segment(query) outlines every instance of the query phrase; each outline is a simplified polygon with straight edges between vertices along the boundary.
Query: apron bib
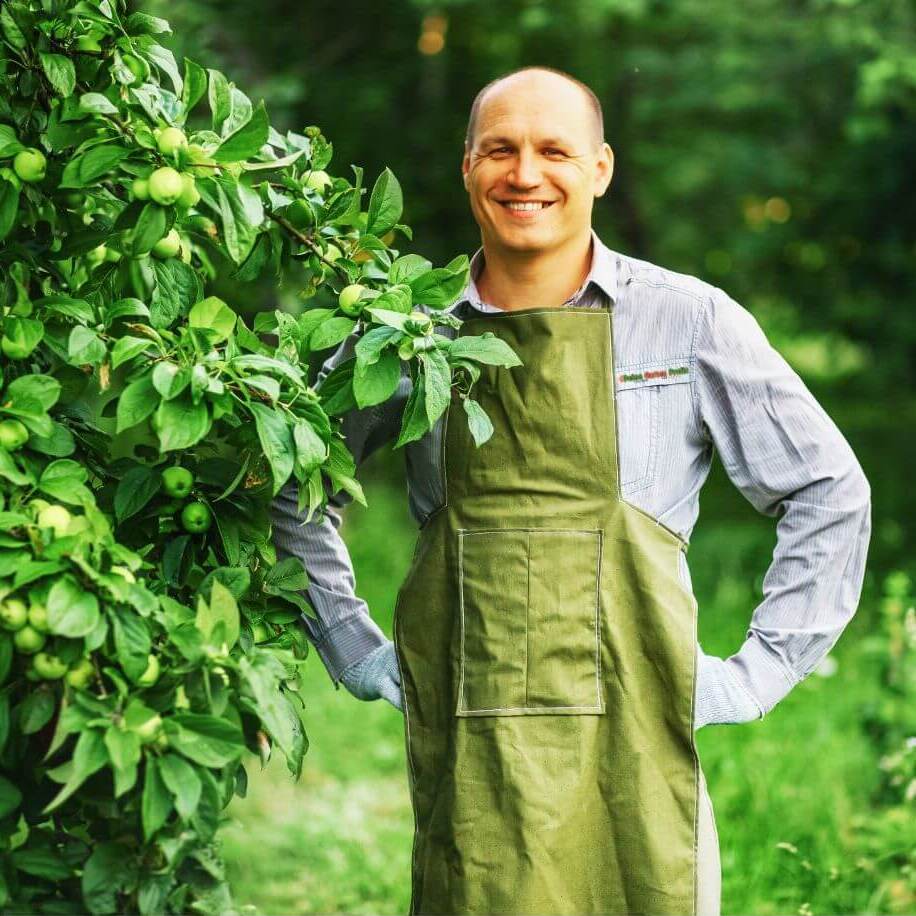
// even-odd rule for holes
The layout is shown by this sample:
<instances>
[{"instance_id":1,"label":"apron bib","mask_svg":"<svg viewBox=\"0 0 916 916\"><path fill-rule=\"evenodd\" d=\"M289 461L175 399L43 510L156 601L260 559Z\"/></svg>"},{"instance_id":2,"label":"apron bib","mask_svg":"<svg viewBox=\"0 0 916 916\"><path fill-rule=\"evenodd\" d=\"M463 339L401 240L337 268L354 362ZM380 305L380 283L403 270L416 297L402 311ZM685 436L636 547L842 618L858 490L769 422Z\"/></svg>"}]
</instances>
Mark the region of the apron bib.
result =
<instances>
[{"instance_id":1,"label":"apron bib","mask_svg":"<svg viewBox=\"0 0 916 916\"><path fill-rule=\"evenodd\" d=\"M698 806L702 776L693 731L697 602L679 580L679 553L687 545L677 534L619 496L611 308L528 309L467 319L459 333L495 333L517 352L524 365L510 369L484 365L474 393L495 425L493 437L478 450L471 438L459 396L453 388L442 436L446 502L421 527L410 569L398 594L393 631L402 678L410 793L415 818L410 914L696 914Z\"/></svg>"}]
</instances>

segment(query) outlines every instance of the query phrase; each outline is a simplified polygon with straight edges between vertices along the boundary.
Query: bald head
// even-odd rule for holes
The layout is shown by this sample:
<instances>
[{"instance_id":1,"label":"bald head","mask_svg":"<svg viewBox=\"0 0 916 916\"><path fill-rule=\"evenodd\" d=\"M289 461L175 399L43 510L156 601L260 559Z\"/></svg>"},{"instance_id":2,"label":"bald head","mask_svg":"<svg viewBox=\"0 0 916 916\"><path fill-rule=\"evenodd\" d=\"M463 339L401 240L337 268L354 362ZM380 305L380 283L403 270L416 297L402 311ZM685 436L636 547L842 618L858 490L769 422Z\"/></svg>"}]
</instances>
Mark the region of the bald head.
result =
<instances>
[{"instance_id":1,"label":"bald head","mask_svg":"<svg viewBox=\"0 0 916 916\"><path fill-rule=\"evenodd\" d=\"M495 79L483 87L477 94L471 107L466 134L465 149L470 150L474 145L478 123L484 103L497 102L500 94L524 87L530 92L560 94L568 99L570 105L577 105L581 107L586 134L586 140L591 150L596 150L604 141L603 113L599 99L588 86L566 73L549 67L534 66L517 69Z\"/></svg>"}]
</instances>

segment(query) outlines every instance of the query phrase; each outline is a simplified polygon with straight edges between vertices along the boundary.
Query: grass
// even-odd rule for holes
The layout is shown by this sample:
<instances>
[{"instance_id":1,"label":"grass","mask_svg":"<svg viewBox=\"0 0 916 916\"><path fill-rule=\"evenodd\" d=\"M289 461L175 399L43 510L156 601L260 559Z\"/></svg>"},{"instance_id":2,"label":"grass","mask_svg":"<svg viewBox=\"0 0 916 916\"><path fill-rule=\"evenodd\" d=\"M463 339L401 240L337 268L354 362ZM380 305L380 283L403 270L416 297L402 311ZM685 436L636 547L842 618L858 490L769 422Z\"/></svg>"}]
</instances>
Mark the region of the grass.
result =
<instances>
[{"instance_id":1,"label":"grass","mask_svg":"<svg viewBox=\"0 0 916 916\"><path fill-rule=\"evenodd\" d=\"M868 614L857 614L832 654L839 664L833 676L811 675L762 721L738 726L711 726L698 732L697 743L715 809L723 872L722 914L847 913L877 912L874 883L856 855L856 819L868 816L868 798L878 779L877 752L859 728L863 707L875 694L875 679L858 644L869 628ZM294 785L281 759L274 759L263 772L250 763L248 798L234 799L228 810L232 822L223 833L228 872L238 905L254 905L266 914L399 914L408 911L413 820L409 802L402 715L385 701L362 702L333 687L316 654L304 675L305 722L310 744L301 781ZM742 643L775 538L772 520L759 518L739 505L698 523L689 557L699 612L700 641L705 651L726 656ZM351 506L343 529L357 572L358 590L389 637L396 593L407 569L416 536L398 474L375 460L362 476L371 510Z\"/></svg>"}]
</instances>

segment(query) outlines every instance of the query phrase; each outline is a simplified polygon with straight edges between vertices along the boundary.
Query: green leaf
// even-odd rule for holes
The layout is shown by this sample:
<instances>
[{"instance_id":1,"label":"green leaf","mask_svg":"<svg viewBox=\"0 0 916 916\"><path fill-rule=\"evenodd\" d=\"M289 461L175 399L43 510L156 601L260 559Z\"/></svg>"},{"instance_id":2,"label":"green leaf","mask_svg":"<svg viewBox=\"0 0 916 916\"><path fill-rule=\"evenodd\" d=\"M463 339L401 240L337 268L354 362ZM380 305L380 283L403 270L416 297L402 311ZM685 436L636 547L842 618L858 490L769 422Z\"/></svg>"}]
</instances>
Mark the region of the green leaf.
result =
<instances>
[{"instance_id":1,"label":"green leaf","mask_svg":"<svg viewBox=\"0 0 916 916\"><path fill-rule=\"evenodd\" d=\"M128 336L117 339L111 353L111 366L113 370L132 359L153 346L153 341L146 338L139 338Z\"/></svg>"},{"instance_id":2,"label":"green leaf","mask_svg":"<svg viewBox=\"0 0 916 916\"><path fill-rule=\"evenodd\" d=\"M142 820L144 839L149 841L154 835L166 822L173 807L172 796L168 791L158 769L158 759L149 754L146 758L141 816Z\"/></svg>"},{"instance_id":3,"label":"green leaf","mask_svg":"<svg viewBox=\"0 0 916 916\"><path fill-rule=\"evenodd\" d=\"M184 85L182 93L182 104L185 112L190 112L207 90L207 75L205 69L185 56L184 61Z\"/></svg>"},{"instance_id":4,"label":"green leaf","mask_svg":"<svg viewBox=\"0 0 916 916\"><path fill-rule=\"evenodd\" d=\"M106 143L92 148L85 153L74 157L64 169L59 188L81 188L91 184L110 171L124 158L131 152L127 149L113 144Z\"/></svg>"},{"instance_id":5,"label":"green leaf","mask_svg":"<svg viewBox=\"0 0 916 916\"><path fill-rule=\"evenodd\" d=\"M150 302L150 322L154 328L160 329L168 327L195 302L201 298L202 286L200 278L194 268L177 258L173 258L163 261L155 260L153 267L155 273L156 283Z\"/></svg>"},{"instance_id":6,"label":"green leaf","mask_svg":"<svg viewBox=\"0 0 916 916\"><path fill-rule=\"evenodd\" d=\"M18 711L19 726L22 733L27 735L36 733L48 723L53 715L56 705L56 698L50 690L44 689L38 689L28 695L19 706Z\"/></svg>"},{"instance_id":7,"label":"green leaf","mask_svg":"<svg viewBox=\"0 0 916 916\"><path fill-rule=\"evenodd\" d=\"M34 434L29 438L29 449L53 457L64 457L71 454L75 451L75 440L69 429L60 423L53 421L50 435L46 436Z\"/></svg>"},{"instance_id":8,"label":"green leaf","mask_svg":"<svg viewBox=\"0 0 916 916\"><path fill-rule=\"evenodd\" d=\"M103 361L106 355L106 346L95 331L81 325L76 325L71 331L68 343L68 360L71 365L97 365Z\"/></svg>"},{"instance_id":9,"label":"green leaf","mask_svg":"<svg viewBox=\"0 0 916 916\"><path fill-rule=\"evenodd\" d=\"M164 400L170 400L176 397L187 388L191 378L191 370L187 367L181 367L169 361L164 361L156 364L152 377L153 385Z\"/></svg>"},{"instance_id":10,"label":"green leaf","mask_svg":"<svg viewBox=\"0 0 916 916\"><path fill-rule=\"evenodd\" d=\"M57 94L63 97L68 97L73 93L76 83L75 67L72 60L68 57L61 55L44 52L38 52L43 71Z\"/></svg>"},{"instance_id":11,"label":"green leaf","mask_svg":"<svg viewBox=\"0 0 916 916\"><path fill-rule=\"evenodd\" d=\"M270 735L294 767L300 766L304 747L302 725L298 715L287 699L277 688L277 682L285 676L282 664L269 655L261 653L250 658L243 655L239 658L239 670L244 684L253 701L251 705Z\"/></svg>"},{"instance_id":12,"label":"green leaf","mask_svg":"<svg viewBox=\"0 0 916 916\"><path fill-rule=\"evenodd\" d=\"M159 492L161 485L161 475L158 470L143 465L139 465L130 469L119 482L114 499L114 508L116 520L119 524L134 515L147 505L154 495Z\"/></svg>"},{"instance_id":13,"label":"green leaf","mask_svg":"<svg viewBox=\"0 0 916 916\"><path fill-rule=\"evenodd\" d=\"M139 423L155 411L160 401L160 397L152 382L152 373L150 372L128 385L122 393L118 401L117 412L116 432L119 433Z\"/></svg>"},{"instance_id":14,"label":"green leaf","mask_svg":"<svg viewBox=\"0 0 916 916\"><path fill-rule=\"evenodd\" d=\"M336 316L328 319L317 327L309 339L309 348L314 351L323 350L341 343L351 332L356 325L356 320L341 316Z\"/></svg>"},{"instance_id":15,"label":"green leaf","mask_svg":"<svg viewBox=\"0 0 916 916\"><path fill-rule=\"evenodd\" d=\"M161 402L157 410L158 432L161 452L189 448L205 437L210 427L210 416L206 402L195 404L187 393L171 400Z\"/></svg>"},{"instance_id":16,"label":"green leaf","mask_svg":"<svg viewBox=\"0 0 916 916\"><path fill-rule=\"evenodd\" d=\"M80 97L80 109L88 113L101 114L118 114L118 109L106 96L98 92L83 93Z\"/></svg>"},{"instance_id":17,"label":"green leaf","mask_svg":"<svg viewBox=\"0 0 916 916\"><path fill-rule=\"evenodd\" d=\"M388 326L382 326L373 328L361 336L354 347L358 365L368 365L377 361L385 347L392 343L397 341L400 335L398 329Z\"/></svg>"},{"instance_id":18,"label":"green leaf","mask_svg":"<svg viewBox=\"0 0 916 916\"><path fill-rule=\"evenodd\" d=\"M141 34L172 33L169 23L164 19L139 12L135 12L128 17L127 22L127 30L129 34L137 35Z\"/></svg>"},{"instance_id":19,"label":"green leaf","mask_svg":"<svg viewBox=\"0 0 916 916\"><path fill-rule=\"evenodd\" d=\"M107 914L117 912L117 892L123 888L131 885L136 879L136 867L131 850L121 843L111 842L100 842L94 849L84 865L81 880L82 901L92 914Z\"/></svg>"},{"instance_id":20,"label":"green leaf","mask_svg":"<svg viewBox=\"0 0 916 916\"><path fill-rule=\"evenodd\" d=\"M258 435L265 455L271 467L273 479L272 492L275 496L293 472L295 449L291 430L284 416L267 406L252 401L250 408L254 416Z\"/></svg>"},{"instance_id":21,"label":"green leaf","mask_svg":"<svg viewBox=\"0 0 916 916\"><path fill-rule=\"evenodd\" d=\"M431 427L447 408L450 402L451 372L446 355L440 350L434 349L420 353L420 359L424 367L425 383L425 404L428 421Z\"/></svg>"},{"instance_id":22,"label":"green leaf","mask_svg":"<svg viewBox=\"0 0 916 916\"><path fill-rule=\"evenodd\" d=\"M138 257L151 251L154 245L165 236L167 224L167 208L149 200L143 207L134 227L131 243L131 253L134 257Z\"/></svg>"},{"instance_id":23,"label":"green leaf","mask_svg":"<svg viewBox=\"0 0 916 916\"><path fill-rule=\"evenodd\" d=\"M250 120L225 139L212 155L213 160L222 163L231 163L247 159L257 154L268 139L269 131L269 121L263 100L261 100L253 112Z\"/></svg>"},{"instance_id":24,"label":"green leaf","mask_svg":"<svg viewBox=\"0 0 916 916\"><path fill-rule=\"evenodd\" d=\"M84 485L88 477L88 473L85 467L79 463L69 459L59 459L48 464L42 474L38 484L40 490L58 500L69 504L84 505L92 502L92 495Z\"/></svg>"},{"instance_id":25,"label":"green leaf","mask_svg":"<svg viewBox=\"0 0 916 916\"><path fill-rule=\"evenodd\" d=\"M220 767L240 757L245 749L243 734L239 728L225 719L209 715L190 713L180 713L164 719L163 724L173 748L191 760L206 767Z\"/></svg>"},{"instance_id":26,"label":"green leaf","mask_svg":"<svg viewBox=\"0 0 916 916\"><path fill-rule=\"evenodd\" d=\"M81 732L76 744L71 768L66 782L63 787L47 806L41 812L45 814L57 808L78 789L87 778L108 762L108 756L102 733L97 730L92 729Z\"/></svg>"},{"instance_id":27,"label":"green leaf","mask_svg":"<svg viewBox=\"0 0 916 916\"><path fill-rule=\"evenodd\" d=\"M218 133L231 111L231 94L229 83L224 75L219 70L208 69L209 78L208 99L212 114L212 130Z\"/></svg>"},{"instance_id":28,"label":"green leaf","mask_svg":"<svg viewBox=\"0 0 916 916\"><path fill-rule=\"evenodd\" d=\"M21 803L22 797L20 790L9 779L4 776L0 775L0 817L5 817L17 809Z\"/></svg>"},{"instance_id":29,"label":"green leaf","mask_svg":"<svg viewBox=\"0 0 916 916\"><path fill-rule=\"evenodd\" d=\"M229 178L220 177L212 179L217 189L218 206L223 228L223 239L227 253L236 264L241 264L249 254L258 234L258 230L264 219L263 205L259 196L254 190Z\"/></svg>"},{"instance_id":30,"label":"green leaf","mask_svg":"<svg viewBox=\"0 0 916 916\"><path fill-rule=\"evenodd\" d=\"M502 366L507 368L523 364L507 343L489 331L480 336L460 336L453 340L449 351L452 359L463 358L486 364Z\"/></svg>"},{"instance_id":31,"label":"green leaf","mask_svg":"<svg viewBox=\"0 0 916 916\"><path fill-rule=\"evenodd\" d=\"M84 590L73 576L68 574L56 580L48 595L47 604L47 612L49 628L52 633L72 638L84 637L97 626L100 616L98 601L94 594Z\"/></svg>"},{"instance_id":32,"label":"green leaf","mask_svg":"<svg viewBox=\"0 0 916 916\"><path fill-rule=\"evenodd\" d=\"M48 410L57 403L61 390L61 385L59 381L51 376L34 374L22 376L10 382L5 391L4 400L10 400L14 403L23 397L37 402L44 411Z\"/></svg>"},{"instance_id":33,"label":"green leaf","mask_svg":"<svg viewBox=\"0 0 916 916\"><path fill-rule=\"evenodd\" d=\"M275 564L266 574L263 585L264 591L270 594L278 594L283 591L301 591L307 589L309 585L309 579L301 560L294 557L288 557Z\"/></svg>"},{"instance_id":34,"label":"green leaf","mask_svg":"<svg viewBox=\"0 0 916 916\"><path fill-rule=\"evenodd\" d=\"M395 393L401 378L401 361L396 351L388 350L383 352L376 362L365 364L358 361L353 375L353 391L357 405L361 408L381 403L389 399Z\"/></svg>"},{"instance_id":35,"label":"green leaf","mask_svg":"<svg viewBox=\"0 0 916 916\"><path fill-rule=\"evenodd\" d=\"M0 124L0 158L8 158L23 150L25 147L19 140L16 131L11 125L5 124Z\"/></svg>"},{"instance_id":36,"label":"green leaf","mask_svg":"<svg viewBox=\"0 0 916 916\"><path fill-rule=\"evenodd\" d=\"M73 876L73 868L66 863L61 855L57 850L50 848L20 848L13 851L11 855L12 863L17 870L55 883Z\"/></svg>"},{"instance_id":37,"label":"green leaf","mask_svg":"<svg viewBox=\"0 0 916 916\"><path fill-rule=\"evenodd\" d=\"M16 223L20 196L20 189L9 179L5 177L0 180L0 242L5 238Z\"/></svg>"},{"instance_id":38,"label":"green leaf","mask_svg":"<svg viewBox=\"0 0 916 916\"><path fill-rule=\"evenodd\" d=\"M321 406L329 417L343 414L356 407L356 402L353 393L352 381L357 361L355 357L338 364L321 382L317 388L321 397Z\"/></svg>"},{"instance_id":39,"label":"green leaf","mask_svg":"<svg viewBox=\"0 0 916 916\"><path fill-rule=\"evenodd\" d=\"M0 9L0 27L8 42L16 49L21 50L25 48L27 44L27 40L22 30L16 21L10 8L9 4L4 3Z\"/></svg>"},{"instance_id":40,"label":"green leaf","mask_svg":"<svg viewBox=\"0 0 916 916\"><path fill-rule=\"evenodd\" d=\"M3 321L3 336L22 349L25 355L30 354L41 341L44 335L44 327L42 322L34 319L9 316Z\"/></svg>"},{"instance_id":41,"label":"green leaf","mask_svg":"<svg viewBox=\"0 0 916 916\"><path fill-rule=\"evenodd\" d=\"M215 343L227 339L232 333L236 324L237 316L223 300L215 296L210 296L198 302L191 308L188 318L191 327L206 329L212 331L211 341Z\"/></svg>"},{"instance_id":42,"label":"green leaf","mask_svg":"<svg viewBox=\"0 0 916 916\"><path fill-rule=\"evenodd\" d=\"M403 210L403 197L400 185L393 172L387 166L376 181L371 193L367 219L366 232L380 237L389 231L399 220Z\"/></svg>"},{"instance_id":43,"label":"green leaf","mask_svg":"<svg viewBox=\"0 0 916 916\"><path fill-rule=\"evenodd\" d=\"M414 302L438 308L444 307L452 303L466 286L470 271L467 255L459 255L443 268L436 268L415 276L410 282Z\"/></svg>"},{"instance_id":44,"label":"green leaf","mask_svg":"<svg viewBox=\"0 0 916 916\"><path fill-rule=\"evenodd\" d=\"M403 283L408 284L415 278L432 269L432 264L425 258L417 254L408 254L397 258L390 266L388 276L389 282L393 284Z\"/></svg>"},{"instance_id":45,"label":"green leaf","mask_svg":"<svg viewBox=\"0 0 916 916\"><path fill-rule=\"evenodd\" d=\"M119 663L130 680L135 681L143 674L148 664L151 645L151 639L146 623L135 613L116 608L111 611L115 647Z\"/></svg>"},{"instance_id":46,"label":"green leaf","mask_svg":"<svg viewBox=\"0 0 916 916\"><path fill-rule=\"evenodd\" d=\"M183 81L177 67L173 53L168 49L152 42L145 49L150 60L169 77L174 87L175 95L181 97L183 90Z\"/></svg>"},{"instance_id":47,"label":"green leaf","mask_svg":"<svg viewBox=\"0 0 916 916\"><path fill-rule=\"evenodd\" d=\"M159 758L159 766L160 774L164 783L175 799L175 807L181 819L187 821L195 811L200 799L202 786L200 778L192 765L182 758L174 754L166 754Z\"/></svg>"},{"instance_id":48,"label":"green leaf","mask_svg":"<svg viewBox=\"0 0 916 916\"><path fill-rule=\"evenodd\" d=\"M135 731L112 724L105 732L104 740L111 762L116 769L128 770L139 763L141 756L141 744L139 736Z\"/></svg>"},{"instance_id":49,"label":"green leaf","mask_svg":"<svg viewBox=\"0 0 916 916\"><path fill-rule=\"evenodd\" d=\"M372 308L409 315L412 310L412 295L410 287L405 284L396 284L388 289L372 301Z\"/></svg>"},{"instance_id":50,"label":"green leaf","mask_svg":"<svg viewBox=\"0 0 916 916\"><path fill-rule=\"evenodd\" d=\"M468 418L469 429L478 448L492 437L494 429L489 417L479 403L470 397L466 397L463 401L463 406Z\"/></svg>"},{"instance_id":51,"label":"green leaf","mask_svg":"<svg viewBox=\"0 0 916 916\"><path fill-rule=\"evenodd\" d=\"M295 447L295 470L298 480L304 480L327 459L328 448L325 442L311 424L307 421L299 419L296 423L292 433Z\"/></svg>"},{"instance_id":52,"label":"green leaf","mask_svg":"<svg viewBox=\"0 0 916 916\"><path fill-rule=\"evenodd\" d=\"M196 621L196 625L206 639L219 650L224 640L230 650L238 640L240 625L238 606L233 595L219 580L213 579L209 604L199 596ZM219 642L210 638L218 624L221 624Z\"/></svg>"},{"instance_id":53,"label":"green leaf","mask_svg":"<svg viewBox=\"0 0 916 916\"><path fill-rule=\"evenodd\" d=\"M404 409L399 435L394 448L398 448L410 442L421 438L430 428L427 414L425 390L425 374L420 374L414 383Z\"/></svg>"}]
</instances>

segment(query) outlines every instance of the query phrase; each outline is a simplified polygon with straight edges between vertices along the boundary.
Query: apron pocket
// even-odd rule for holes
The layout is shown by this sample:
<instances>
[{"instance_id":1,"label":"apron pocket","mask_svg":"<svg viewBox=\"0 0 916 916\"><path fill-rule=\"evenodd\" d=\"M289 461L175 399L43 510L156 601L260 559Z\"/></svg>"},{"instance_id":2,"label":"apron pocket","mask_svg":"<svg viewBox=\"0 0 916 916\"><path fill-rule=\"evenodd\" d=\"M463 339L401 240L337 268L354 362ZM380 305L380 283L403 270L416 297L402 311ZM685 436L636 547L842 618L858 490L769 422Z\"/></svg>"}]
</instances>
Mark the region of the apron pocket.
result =
<instances>
[{"instance_id":1,"label":"apron pocket","mask_svg":"<svg viewBox=\"0 0 916 916\"><path fill-rule=\"evenodd\" d=\"M458 551L460 606L458 716L556 714L603 714L600 671L599 583L603 532L595 529L503 528L474 530L460 528Z\"/></svg>"}]
</instances>

